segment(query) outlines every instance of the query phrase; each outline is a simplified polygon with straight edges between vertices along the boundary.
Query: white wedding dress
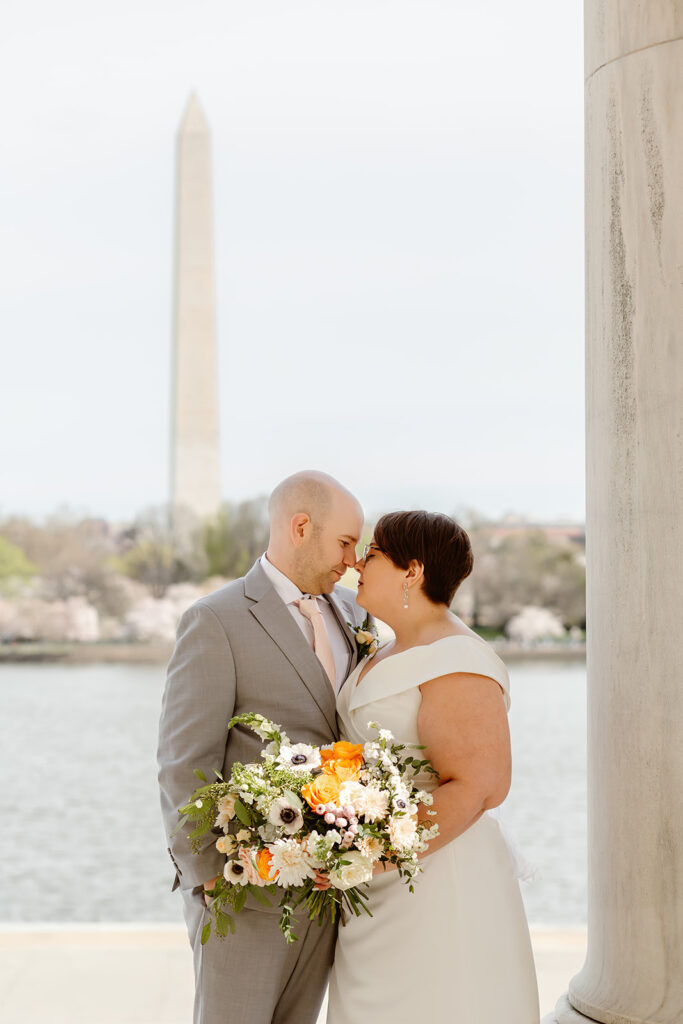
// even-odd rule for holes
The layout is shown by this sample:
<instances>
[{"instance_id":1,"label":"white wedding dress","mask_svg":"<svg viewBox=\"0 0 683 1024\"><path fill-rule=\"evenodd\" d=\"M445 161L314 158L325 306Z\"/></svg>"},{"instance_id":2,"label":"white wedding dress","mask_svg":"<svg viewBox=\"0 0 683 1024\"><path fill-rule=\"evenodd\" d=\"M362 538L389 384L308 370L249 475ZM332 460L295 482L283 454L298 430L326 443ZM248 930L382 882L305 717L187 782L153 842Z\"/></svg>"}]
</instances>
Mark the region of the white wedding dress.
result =
<instances>
[{"instance_id":1,"label":"white wedding dress","mask_svg":"<svg viewBox=\"0 0 683 1024\"><path fill-rule=\"evenodd\" d=\"M330 982L327 1024L417 1024L424 1020L440 1024L539 1024L538 992L530 937L520 891L514 850L507 843L497 819L486 811L471 827L446 846L424 857L413 895L395 870L372 877L369 904L373 916L351 917L339 930ZM420 683L446 674L462 672L492 677L500 684L509 711L509 677L503 662L485 642L469 635L449 636L428 645L413 647L377 662L356 686L364 661L353 672L337 696L342 738L360 744L377 737L367 724L372 721L390 730L400 742L418 743L417 720L421 698ZM418 781L424 789L437 786L431 775Z\"/></svg>"}]
</instances>

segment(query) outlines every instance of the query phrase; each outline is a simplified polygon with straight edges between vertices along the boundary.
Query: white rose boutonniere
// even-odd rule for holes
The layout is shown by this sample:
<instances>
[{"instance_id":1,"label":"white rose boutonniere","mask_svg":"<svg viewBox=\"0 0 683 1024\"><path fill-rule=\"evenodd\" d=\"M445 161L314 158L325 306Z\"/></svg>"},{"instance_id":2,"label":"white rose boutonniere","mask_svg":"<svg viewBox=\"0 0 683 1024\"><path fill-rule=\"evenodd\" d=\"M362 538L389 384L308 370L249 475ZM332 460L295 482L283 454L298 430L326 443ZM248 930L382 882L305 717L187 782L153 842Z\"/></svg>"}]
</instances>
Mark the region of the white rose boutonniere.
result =
<instances>
[{"instance_id":1,"label":"white rose boutonniere","mask_svg":"<svg viewBox=\"0 0 683 1024\"><path fill-rule=\"evenodd\" d=\"M367 615L361 626L355 626L351 623L347 623L355 636L358 653L359 658L363 658L374 653L379 645L378 633L375 625L370 623L369 618Z\"/></svg>"}]
</instances>

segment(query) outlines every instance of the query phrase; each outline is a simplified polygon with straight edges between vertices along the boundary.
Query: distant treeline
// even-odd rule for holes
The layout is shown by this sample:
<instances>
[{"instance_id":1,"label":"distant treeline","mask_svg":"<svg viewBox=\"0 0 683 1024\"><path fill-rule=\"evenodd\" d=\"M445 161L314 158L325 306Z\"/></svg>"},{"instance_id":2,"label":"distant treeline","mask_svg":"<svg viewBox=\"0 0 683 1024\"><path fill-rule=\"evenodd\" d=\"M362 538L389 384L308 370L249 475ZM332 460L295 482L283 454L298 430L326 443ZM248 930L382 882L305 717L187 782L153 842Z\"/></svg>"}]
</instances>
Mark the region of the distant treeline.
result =
<instances>
[{"instance_id":1,"label":"distant treeline","mask_svg":"<svg viewBox=\"0 0 683 1024\"><path fill-rule=\"evenodd\" d=\"M164 597L169 589L183 583L201 584L213 578L232 579L244 575L268 543L267 498L259 497L244 502L224 504L216 518L203 524L186 522L170 525L166 509L151 510L127 524L115 524L102 519L79 519L63 513L38 523L23 517L9 517L0 521L0 598L7 604L30 598L46 602L82 598L102 619L123 617L143 590L156 600ZM456 516L470 534L475 556L474 572L457 593L452 607L475 627L502 630L512 618L528 607L548 610L565 629L585 629L585 563L582 531L518 523L493 523L469 511ZM134 581L138 588L131 588L126 581Z\"/></svg>"}]
</instances>

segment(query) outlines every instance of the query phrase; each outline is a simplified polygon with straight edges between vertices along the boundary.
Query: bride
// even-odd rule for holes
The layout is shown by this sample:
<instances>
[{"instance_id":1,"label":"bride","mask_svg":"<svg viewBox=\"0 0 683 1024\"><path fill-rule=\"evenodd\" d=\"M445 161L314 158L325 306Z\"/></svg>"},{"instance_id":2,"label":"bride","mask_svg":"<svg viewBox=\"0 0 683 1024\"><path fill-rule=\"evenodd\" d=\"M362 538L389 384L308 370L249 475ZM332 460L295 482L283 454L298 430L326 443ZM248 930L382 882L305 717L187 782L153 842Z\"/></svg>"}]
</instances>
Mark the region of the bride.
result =
<instances>
[{"instance_id":1,"label":"bride","mask_svg":"<svg viewBox=\"0 0 683 1024\"><path fill-rule=\"evenodd\" d=\"M358 604L393 628L396 637L358 665L339 693L338 710L343 737L358 744L375 738L367 724L374 721L393 732L399 742L425 744L425 753L439 773L438 786L429 775L417 782L423 789L432 788L440 835L430 843L412 895L395 870L378 867L369 887L372 916L352 917L339 932L330 984L327 1024L399 1024L424 1019L444 1024L539 1024L538 994L530 938L513 859L496 819L487 812L503 802L510 787L511 759L507 714L510 704L508 672L494 651L448 609L456 589L472 570L473 558L467 533L447 516L420 511L392 513L381 518L359 563Z\"/></svg>"}]
</instances>

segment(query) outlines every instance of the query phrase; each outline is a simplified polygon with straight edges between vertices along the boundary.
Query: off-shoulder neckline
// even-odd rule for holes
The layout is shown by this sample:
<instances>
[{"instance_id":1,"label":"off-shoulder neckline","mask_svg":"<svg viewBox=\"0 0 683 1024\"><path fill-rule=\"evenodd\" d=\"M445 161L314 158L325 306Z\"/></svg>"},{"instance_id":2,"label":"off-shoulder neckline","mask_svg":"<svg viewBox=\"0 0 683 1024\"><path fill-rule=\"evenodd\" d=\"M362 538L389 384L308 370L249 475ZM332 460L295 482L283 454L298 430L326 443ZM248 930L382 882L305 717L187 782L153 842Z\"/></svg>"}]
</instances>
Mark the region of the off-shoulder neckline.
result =
<instances>
[{"instance_id":1,"label":"off-shoulder neckline","mask_svg":"<svg viewBox=\"0 0 683 1024\"><path fill-rule=\"evenodd\" d=\"M488 650L488 645L483 638L469 634L459 633L461 634L450 634L432 641L427 644L414 645L403 650L389 655L376 664L370 666L365 674L360 673L354 685L354 689L367 679L374 669L380 665L392 659L417 650L423 650L428 647L432 647L446 640L461 640L463 639L476 641L484 645ZM370 660L373 661L376 656L385 645L381 645L373 654Z\"/></svg>"}]
</instances>

